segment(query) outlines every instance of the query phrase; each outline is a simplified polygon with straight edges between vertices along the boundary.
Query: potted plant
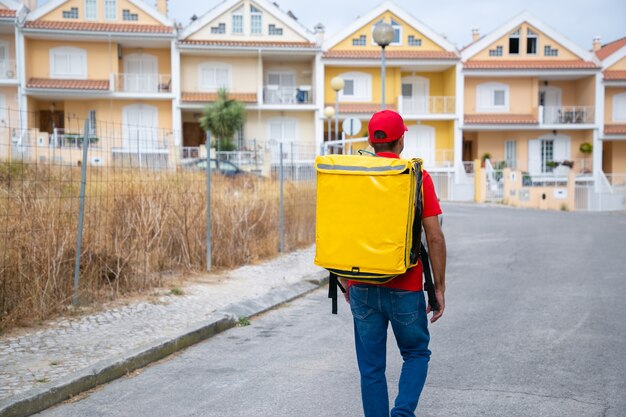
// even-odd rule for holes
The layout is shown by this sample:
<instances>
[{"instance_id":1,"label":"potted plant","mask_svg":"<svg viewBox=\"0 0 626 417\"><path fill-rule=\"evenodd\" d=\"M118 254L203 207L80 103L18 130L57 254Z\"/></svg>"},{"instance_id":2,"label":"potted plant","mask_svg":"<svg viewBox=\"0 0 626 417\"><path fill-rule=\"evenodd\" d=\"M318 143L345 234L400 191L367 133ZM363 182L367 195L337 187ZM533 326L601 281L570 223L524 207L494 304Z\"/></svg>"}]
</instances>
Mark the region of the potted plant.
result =
<instances>
[{"instance_id":1,"label":"potted plant","mask_svg":"<svg viewBox=\"0 0 626 417\"><path fill-rule=\"evenodd\" d=\"M584 154L585 156L589 156L593 151L593 145L587 142L585 142L581 144L579 148L580 152Z\"/></svg>"}]
</instances>

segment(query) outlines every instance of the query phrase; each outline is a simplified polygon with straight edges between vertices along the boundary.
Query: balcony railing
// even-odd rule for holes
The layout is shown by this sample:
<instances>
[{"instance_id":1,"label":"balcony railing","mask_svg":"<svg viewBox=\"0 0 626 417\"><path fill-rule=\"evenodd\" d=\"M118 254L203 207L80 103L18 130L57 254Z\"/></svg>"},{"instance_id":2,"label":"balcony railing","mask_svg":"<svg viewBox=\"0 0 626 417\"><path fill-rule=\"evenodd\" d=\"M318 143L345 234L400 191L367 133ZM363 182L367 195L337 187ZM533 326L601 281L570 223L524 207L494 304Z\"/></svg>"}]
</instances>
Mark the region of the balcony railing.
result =
<instances>
[{"instance_id":1,"label":"balcony railing","mask_svg":"<svg viewBox=\"0 0 626 417\"><path fill-rule=\"evenodd\" d=\"M311 104L312 102L311 86L301 86L297 87L293 86L287 86L267 85L263 87L263 104Z\"/></svg>"},{"instance_id":2,"label":"balcony railing","mask_svg":"<svg viewBox=\"0 0 626 417\"><path fill-rule=\"evenodd\" d=\"M119 73L115 80L115 91L119 92L140 93L144 93L148 94L153 93L171 93L172 89L171 85L172 81L171 75L167 74L145 74Z\"/></svg>"},{"instance_id":3,"label":"balcony railing","mask_svg":"<svg viewBox=\"0 0 626 417\"><path fill-rule=\"evenodd\" d=\"M455 114L456 98L452 96L439 96L417 97L407 97L401 96L399 99L399 107L400 113L407 115L444 114Z\"/></svg>"},{"instance_id":4,"label":"balcony railing","mask_svg":"<svg viewBox=\"0 0 626 417\"><path fill-rule=\"evenodd\" d=\"M84 139L84 135L82 130L75 132L66 132L65 129L55 128L52 133L48 135L48 141L49 147L65 149L81 149ZM89 146L92 148L99 148L100 144L99 137L95 133L89 137ZM40 132L39 135L45 138L43 135L47 135L45 132Z\"/></svg>"},{"instance_id":5,"label":"balcony railing","mask_svg":"<svg viewBox=\"0 0 626 417\"><path fill-rule=\"evenodd\" d=\"M17 78L15 60L7 59L2 59L0 62L0 79L4 79L13 80Z\"/></svg>"},{"instance_id":6,"label":"balcony railing","mask_svg":"<svg viewBox=\"0 0 626 417\"><path fill-rule=\"evenodd\" d=\"M543 124L593 124L595 119L595 112L593 106L539 106L539 119L542 120Z\"/></svg>"}]
</instances>

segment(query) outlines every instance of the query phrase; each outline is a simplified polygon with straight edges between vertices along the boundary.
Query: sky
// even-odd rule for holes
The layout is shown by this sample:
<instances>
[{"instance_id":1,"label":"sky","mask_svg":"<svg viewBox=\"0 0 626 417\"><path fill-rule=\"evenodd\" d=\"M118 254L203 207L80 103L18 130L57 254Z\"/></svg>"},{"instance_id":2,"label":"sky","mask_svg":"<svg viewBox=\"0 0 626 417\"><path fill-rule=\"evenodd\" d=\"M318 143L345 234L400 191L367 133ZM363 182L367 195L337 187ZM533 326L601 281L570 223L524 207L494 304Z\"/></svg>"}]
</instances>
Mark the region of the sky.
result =
<instances>
[{"instance_id":1,"label":"sky","mask_svg":"<svg viewBox=\"0 0 626 417\"><path fill-rule=\"evenodd\" d=\"M593 38L599 35L603 44L626 36L626 0L429 0L425 1L407 0L394 0L397 5L437 32L444 35L460 48L471 42L471 28L479 28L481 35L489 33L523 11L529 11L546 24L585 49L591 49ZM284 11L291 10L303 25L310 29L320 22L326 26L326 38L332 37L344 27L380 4L383 0L269 0L277 2ZM169 17L186 26L189 22L192 15L200 16L223 0L169 0Z\"/></svg>"}]
</instances>

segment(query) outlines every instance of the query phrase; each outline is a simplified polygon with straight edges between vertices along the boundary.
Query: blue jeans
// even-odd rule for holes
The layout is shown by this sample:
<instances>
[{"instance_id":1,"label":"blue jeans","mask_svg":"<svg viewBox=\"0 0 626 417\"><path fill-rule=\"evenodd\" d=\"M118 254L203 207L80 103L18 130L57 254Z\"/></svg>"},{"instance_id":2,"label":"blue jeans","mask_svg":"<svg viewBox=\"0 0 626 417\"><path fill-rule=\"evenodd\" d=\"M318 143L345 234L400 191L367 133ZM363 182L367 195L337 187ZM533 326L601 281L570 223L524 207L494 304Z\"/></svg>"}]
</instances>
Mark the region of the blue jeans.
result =
<instances>
[{"instance_id":1,"label":"blue jeans","mask_svg":"<svg viewBox=\"0 0 626 417\"><path fill-rule=\"evenodd\" d=\"M406 417L413 416L426 379L430 354L429 345L429 336L424 295L422 291L415 292L370 285L352 285L350 289L350 304L354 320L354 328L357 359L361 377L361 393L365 417L389 417L389 402L387 384L385 375L386 365L386 347L388 323L391 322L396 341L404 362L402 368L399 383L399 390L394 407L391 411L391 417Z\"/></svg>"}]
</instances>

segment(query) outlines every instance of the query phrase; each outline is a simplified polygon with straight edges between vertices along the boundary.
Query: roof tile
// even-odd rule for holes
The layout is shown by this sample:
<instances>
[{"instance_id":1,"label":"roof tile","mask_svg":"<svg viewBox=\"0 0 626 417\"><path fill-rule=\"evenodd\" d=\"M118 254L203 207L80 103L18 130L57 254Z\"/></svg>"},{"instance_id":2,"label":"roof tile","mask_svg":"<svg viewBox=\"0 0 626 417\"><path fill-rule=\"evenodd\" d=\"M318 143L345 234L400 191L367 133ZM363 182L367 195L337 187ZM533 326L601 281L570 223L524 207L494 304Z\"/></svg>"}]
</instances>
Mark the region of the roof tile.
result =
<instances>
[{"instance_id":1,"label":"roof tile","mask_svg":"<svg viewBox=\"0 0 626 417\"><path fill-rule=\"evenodd\" d=\"M217 93L208 93L186 92L182 92L181 101L198 103L199 102L211 102L217 100ZM227 97L246 103L257 103L257 93L234 93L230 92Z\"/></svg>"},{"instance_id":2,"label":"roof tile","mask_svg":"<svg viewBox=\"0 0 626 417\"><path fill-rule=\"evenodd\" d=\"M465 124L529 124L527 125L538 124L538 120L533 115L521 114L483 114L479 115L473 114L466 114L464 118Z\"/></svg>"},{"instance_id":3,"label":"roof tile","mask_svg":"<svg viewBox=\"0 0 626 417\"><path fill-rule=\"evenodd\" d=\"M16 12L15 10L5 9L0 9L0 18L4 18L8 17L11 18L15 18L16 16Z\"/></svg>"},{"instance_id":4,"label":"roof tile","mask_svg":"<svg viewBox=\"0 0 626 417\"><path fill-rule=\"evenodd\" d=\"M30 21L26 23L25 28L32 29L64 30L73 31L113 32L116 33L140 33L163 34L171 34L173 30L172 26L157 25L135 24L102 23L94 22L76 22L54 21Z\"/></svg>"},{"instance_id":5,"label":"roof tile","mask_svg":"<svg viewBox=\"0 0 626 417\"><path fill-rule=\"evenodd\" d=\"M622 124L620 125L605 125L604 129L604 133L607 134L626 134L626 124Z\"/></svg>"},{"instance_id":6,"label":"roof tile","mask_svg":"<svg viewBox=\"0 0 626 417\"><path fill-rule=\"evenodd\" d=\"M372 114L382 109L381 108L380 104L364 103L339 103L339 113L342 114L343 113ZM386 104L386 108L390 110L397 110L395 105ZM330 106L334 108L335 103L326 103L324 107Z\"/></svg>"},{"instance_id":7,"label":"roof tile","mask_svg":"<svg viewBox=\"0 0 626 417\"><path fill-rule=\"evenodd\" d=\"M604 45L597 51L596 50L596 55L599 59L603 60L605 59L626 45L626 37L622 38L614 41Z\"/></svg>"},{"instance_id":8,"label":"roof tile","mask_svg":"<svg viewBox=\"0 0 626 417\"><path fill-rule=\"evenodd\" d=\"M389 50L385 52L385 59L455 59L459 57L455 52L445 51L399 51ZM382 55L380 50L372 50L368 51L364 50L338 50L325 52L322 57L332 59L332 58L343 59L381 59Z\"/></svg>"},{"instance_id":9,"label":"roof tile","mask_svg":"<svg viewBox=\"0 0 626 417\"><path fill-rule=\"evenodd\" d=\"M545 69L549 70L566 69L594 69L598 68L595 63L581 60L496 60L477 60L473 61L469 61L464 64L464 69L476 69L481 70L504 69L523 70L532 69L536 70Z\"/></svg>"},{"instance_id":10,"label":"roof tile","mask_svg":"<svg viewBox=\"0 0 626 417\"><path fill-rule=\"evenodd\" d=\"M315 43L305 42L288 42L266 41L237 41L215 40L183 40L178 43L181 45L215 46L228 47L238 47L257 48L261 47L274 48L304 48L311 49L319 47Z\"/></svg>"},{"instance_id":11,"label":"roof tile","mask_svg":"<svg viewBox=\"0 0 626 417\"><path fill-rule=\"evenodd\" d=\"M604 76L604 80L615 81L626 81L626 70L608 70L603 72Z\"/></svg>"},{"instance_id":12,"label":"roof tile","mask_svg":"<svg viewBox=\"0 0 626 417\"><path fill-rule=\"evenodd\" d=\"M109 91L109 80L87 80L63 79L30 78L27 83L26 88L54 89L88 90Z\"/></svg>"}]
</instances>

